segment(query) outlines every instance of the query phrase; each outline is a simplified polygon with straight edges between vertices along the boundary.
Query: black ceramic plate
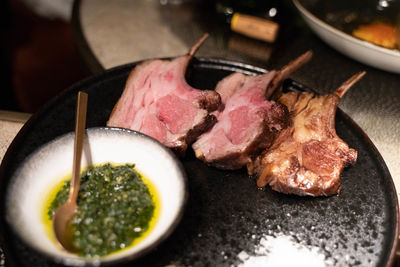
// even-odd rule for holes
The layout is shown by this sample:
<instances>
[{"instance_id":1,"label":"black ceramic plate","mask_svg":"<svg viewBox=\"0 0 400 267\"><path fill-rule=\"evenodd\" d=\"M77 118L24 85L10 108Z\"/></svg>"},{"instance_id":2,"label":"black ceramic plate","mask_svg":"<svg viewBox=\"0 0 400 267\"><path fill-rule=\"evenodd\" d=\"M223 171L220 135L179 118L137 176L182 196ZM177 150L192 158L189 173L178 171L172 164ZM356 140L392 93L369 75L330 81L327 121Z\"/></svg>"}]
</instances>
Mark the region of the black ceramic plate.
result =
<instances>
[{"instance_id":1,"label":"black ceramic plate","mask_svg":"<svg viewBox=\"0 0 400 267\"><path fill-rule=\"evenodd\" d=\"M247 175L245 170L231 171L222 171L208 166L196 159L190 150L182 161L189 177L189 200L183 219L173 234L155 250L135 263L135 266L165 266L170 264L180 266L234 266L242 264L248 266L255 262L281 265L285 262L292 262L290 266L299 266L304 259L309 267L314 261L337 266L388 266L392 262L397 241L398 208L396 194L392 180L384 161L369 139L347 115L338 110L336 120L337 132L349 145L358 151L358 162L343 171L342 178L343 189L340 195L329 197L300 197L281 194L268 189L262 190L257 188L255 178ZM78 89L89 93L87 127L104 126L113 107L122 92L126 78L133 64L111 69L101 75L84 81L65 91L29 120L17 136L7 152L2 164L0 177L2 198L10 178L18 165L38 146L60 135L73 130L76 98ZM189 67L187 78L190 84L198 88L213 88L220 79L234 71L255 74L261 73L265 70L238 63L207 59L195 59ZM25 246L10 230L4 219L4 199L1 200L1 229L7 261L16 266L55 266L53 264ZM286 90L304 90L304 87L288 79L284 84Z\"/></svg>"}]
</instances>

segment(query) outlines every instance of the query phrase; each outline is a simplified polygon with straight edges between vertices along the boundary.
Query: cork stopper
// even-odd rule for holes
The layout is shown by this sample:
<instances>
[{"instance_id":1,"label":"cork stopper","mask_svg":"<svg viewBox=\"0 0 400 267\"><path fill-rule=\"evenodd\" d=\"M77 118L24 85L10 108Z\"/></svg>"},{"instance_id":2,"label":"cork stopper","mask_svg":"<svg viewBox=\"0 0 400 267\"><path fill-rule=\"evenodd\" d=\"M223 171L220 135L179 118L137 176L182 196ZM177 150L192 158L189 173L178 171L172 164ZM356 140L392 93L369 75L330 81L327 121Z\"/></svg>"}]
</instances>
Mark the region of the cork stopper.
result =
<instances>
[{"instance_id":1,"label":"cork stopper","mask_svg":"<svg viewBox=\"0 0 400 267\"><path fill-rule=\"evenodd\" d=\"M249 37L261 40L272 43L276 40L277 35L279 28L279 24L275 22L264 19L257 17L252 16L239 13L235 13L232 18L231 23L231 30L240 33Z\"/></svg>"}]
</instances>

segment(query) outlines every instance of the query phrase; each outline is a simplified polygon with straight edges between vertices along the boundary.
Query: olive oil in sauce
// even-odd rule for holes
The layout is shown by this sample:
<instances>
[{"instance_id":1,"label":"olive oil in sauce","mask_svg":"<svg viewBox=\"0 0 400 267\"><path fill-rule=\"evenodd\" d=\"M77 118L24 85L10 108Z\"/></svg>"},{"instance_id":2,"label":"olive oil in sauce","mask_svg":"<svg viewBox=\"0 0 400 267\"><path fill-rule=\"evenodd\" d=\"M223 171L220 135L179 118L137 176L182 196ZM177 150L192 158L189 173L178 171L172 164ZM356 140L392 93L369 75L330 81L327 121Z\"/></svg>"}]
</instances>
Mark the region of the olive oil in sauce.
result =
<instances>
[{"instance_id":1,"label":"olive oil in sauce","mask_svg":"<svg viewBox=\"0 0 400 267\"><path fill-rule=\"evenodd\" d=\"M109 163L89 167L81 175L81 183L78 198L78 210L72 221L73 237L73 244L79 250L79 255L90 258L101 257L130 248L145 238L155 225L160 211L160 203L156 189L147 178L138 172L133 164L116 165ZM43 214L43 218L49 237L56 242L52 229L52 217L56 208L67 200L69 191L69 183L70 177L66 177L50 192L46 202Z\"/></svg>"}]
</instances>

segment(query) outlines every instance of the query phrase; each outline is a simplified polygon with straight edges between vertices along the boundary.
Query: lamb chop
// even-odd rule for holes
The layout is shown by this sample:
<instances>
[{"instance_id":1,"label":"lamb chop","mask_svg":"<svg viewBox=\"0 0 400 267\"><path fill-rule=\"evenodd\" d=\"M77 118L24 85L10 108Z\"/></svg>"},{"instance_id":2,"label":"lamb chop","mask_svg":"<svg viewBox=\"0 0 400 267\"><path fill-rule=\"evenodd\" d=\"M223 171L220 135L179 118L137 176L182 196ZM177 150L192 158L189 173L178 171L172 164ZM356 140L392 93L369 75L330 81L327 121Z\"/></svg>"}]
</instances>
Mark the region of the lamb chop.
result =
<instances>
[{"instance_id":1,"label":"lamb chop","mask_svg":"<svg viewBox=\"0 0 400 267\"><path fill-rule=\"evenodd\" d=\"M235 73L228 76L219 82L216 87L216 91L220 94L222 102L221 107L214 113L218 120L211 130L201 135L192 146L195 152L196 157L209 164L221 169L228 169L232 170L241 168L251 161L251 158L260 153L266 148L270 146L278 132L285 128L288 124L289 115L286 107L282 104L266 100L281 82L311 58L312 53L309 51L287 65L279 71L271 71L265 74L254 76L248 76L241 73Z\"/></svg>"},{"instance_id":2,"label":"lamb chop","mask_svg":"<svg viewBox=\"0 0 400 267\"><path fill-rule=\"evenodd\" d=\"M353 76L339 87L333 94L319 96L312 93L303 93L292 92L284 94L280 97L279 101L287 106L292 116L292 122L290 126L279 133L272 146L261 154L258 158L248 165L249 174L260 174L256 185L263 187L269 184L273 190L288 194L317 196L338 194L341 188L340 175L344 167L355 162L357 158L357 151L351 148L341 139L337 135L335 129L335 114L340 99L354 83L358 81L366 72L362 72Z\"/></svg>"},{"instance_id":3,"label":"lamb chop","mask_svg":"<svg viewBox=\"0 0 400 267\"><path fill-rule=\"evenodd\" d=\"M206 34L191 48L187 54L171 60L148 60L136 66L129 75L123 93L114 107L106 126L112 126L126 128L142 132L158 140L175 151L178 155L183 155L187 148L201 133L209 129L216 121L216 116L209 113L217 109L221 102L219 94L211 90L202 90L196 89L187 84L185 77L186 68L195 53L208 35Z\"/></svg>"}]
</instances>

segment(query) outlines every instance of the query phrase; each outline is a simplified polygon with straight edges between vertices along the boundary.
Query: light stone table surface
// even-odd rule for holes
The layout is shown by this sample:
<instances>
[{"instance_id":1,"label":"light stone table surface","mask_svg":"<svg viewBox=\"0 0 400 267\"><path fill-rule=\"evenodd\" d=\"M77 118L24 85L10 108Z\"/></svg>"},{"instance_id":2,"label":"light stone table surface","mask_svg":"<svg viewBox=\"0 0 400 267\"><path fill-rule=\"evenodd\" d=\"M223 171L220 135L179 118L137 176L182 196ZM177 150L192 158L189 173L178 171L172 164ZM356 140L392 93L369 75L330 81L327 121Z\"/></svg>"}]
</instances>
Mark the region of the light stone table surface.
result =
<instances>
[{"instance_id":1,"label":"light stone table surface","mask_svg":"<svg viewBox=\"0 0 400 267\"><path fill-rule=\"evenodd\" d=\"M245 39L235 34L228 34L211 20L209 10L203 13L188 3L181 5L161 5L159 1L149 0L132 1L126 0L81 0L75 10L75 18L80 24L80 41L86 44L87 52L92 55L91 63L95 62L99 68L93 68L94 72L128 63L150 58L171 57L185 53L192 44L205 32L210 32L210 37L199 50L196 56L203 57L215 57L252 64L268 69L282 66L296 55L310 48L314 51L313 60L292 76L293 79L306 85L321 93L329 93L351 75L361 70L367 70L367 75L347 93L340 104L340 108L350 116L367 134L382 155L389 169L398 191L400 190L400 75L376 70L347 58L333 50L310 32L299 18L294 17L292 22L301 25L304 37L291 33L287 39L282 31L283 38L275 46Z\"/></svg>"},{"instance_id":2,"label":"light stone table surface","mask_svg":"<svg viewBox=\"0 0 400 267\"><path fill-rule=\"evenodd\" d=\"M9 146L18 132L29 118L30 114L0 110L0 164Z\"/></svg>"}]
</instances>

